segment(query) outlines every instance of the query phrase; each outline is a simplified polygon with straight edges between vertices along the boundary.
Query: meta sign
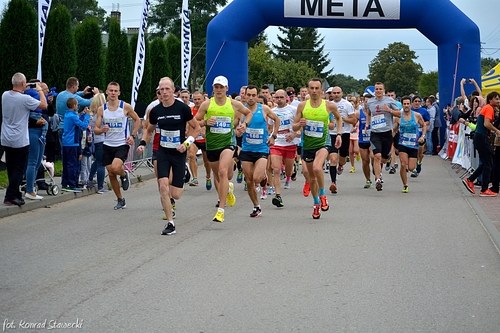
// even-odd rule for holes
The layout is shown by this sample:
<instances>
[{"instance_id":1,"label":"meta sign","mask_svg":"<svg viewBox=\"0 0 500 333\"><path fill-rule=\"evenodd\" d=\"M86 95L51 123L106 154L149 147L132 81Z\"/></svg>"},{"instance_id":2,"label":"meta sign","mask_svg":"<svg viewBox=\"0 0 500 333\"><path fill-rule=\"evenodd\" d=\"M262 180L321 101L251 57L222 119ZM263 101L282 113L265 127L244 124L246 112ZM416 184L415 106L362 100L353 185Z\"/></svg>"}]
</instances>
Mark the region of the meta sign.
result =
<instances>
[{"instance_id":1,"label":"meta sign","mask_svg":"<svg viewBox=\"0 0 500 333\"><path fill-rule=\"evenodd\" d=\"M309 0L284 0L284 16L291 18L308 18L331 19L345 19L368 20L400 20L400 0Z\"/></svg>"}]
</instances>

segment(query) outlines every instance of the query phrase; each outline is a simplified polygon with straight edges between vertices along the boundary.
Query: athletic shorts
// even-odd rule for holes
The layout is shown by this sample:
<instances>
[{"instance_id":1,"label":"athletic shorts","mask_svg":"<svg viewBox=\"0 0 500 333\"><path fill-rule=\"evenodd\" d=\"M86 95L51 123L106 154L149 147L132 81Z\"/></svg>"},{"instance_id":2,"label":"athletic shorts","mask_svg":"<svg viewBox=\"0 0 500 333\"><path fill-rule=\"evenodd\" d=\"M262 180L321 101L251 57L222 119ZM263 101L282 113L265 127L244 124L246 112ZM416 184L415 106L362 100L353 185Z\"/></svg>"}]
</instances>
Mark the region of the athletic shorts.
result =
<instances>
[{"instance_id":1,"label":"athletic shorts","mask_svg":"<svg viewBox=\"0 0 500 333\"><path fill-rule=\"evenodd\" d=\"M399 153L405 153L407 154L409 158L417 158L418 156L418 149L416 148L412 148L401 145L399 145Z\"/></svg>"},{"instance_id":2,"label":"athletic shorts","mask_svg":"<svg viewBox=\"0 0 500 333\"><path fill-rule=\"evenodd\" d=\"M172 186L179 188L183 188L184 184L186 154L170 154L160 149L157 153L157 165L158 179L163 178L168 178L171 182ZM172 170L172 175L170 175L170 170Z\"/></svg>"},{"instance_id":3,"label":"athletic shorts","mask_svg":"<svg viewBox=\"0 0 500 333\"><path fill-rule=\"evenodd\" d=\"M303 149L303 161L305 161L307 163L311 163L315 160L316 154L320 149L326 149L328 152L330 148L330 146L324 146L316 149L308 150Z\"/></svg>"},{"instance_id":4,"label":"athletic shorts","mask_svg":"<svg viewBox=\"0 0 500 333\"><path fill-rule=\"evenodd\" d=\"M208 151L207 149L207 158L209 162L215 162L219 161L221 153L225 150L228 149L234 152L236 150L236 146L232 145L230 145L221 149Z\"/></svg>"},{"instance_id":5,"label":"athletic shorts","mask_svg":"<svg viewBox=\"0 0 500 333\"><path fill-rule=\"evenodd\" d=\"M369 149L370 147L370 143L358 143L359 148L362 149Z\"/></svg>"},{"instance_id":6,"label":"athletic shorts","mask_svg":"<svg viewBox=\"0 0 500 333\"><path fill-rule=\"evenodd\" d=\"M268 159L269 153L254 152L246 151L241 151L239 155L239 160L242 162L247 162L256 163L260 158Z\"/></svg>"},{"instance_id":7,"label":"athletic shorts","mask_svg":"<svg viewBox=\"0 0 500 333\"><path fill-rule=\"evenodd\" d=\"M342 157L347 157L349 154L350 138L350 134L348 133L343 133L341 134L342 142L341 147L337 149L334 145L335 145L337 135L330 135L332 145L330 150L329 153L337 153Z\"/></svg>"},{"instance_id":8,"label":"athletic shorts","mask_svg":"<svg viewBox=\"0 0 500 333\"><path fill-rule=\"evenodd\" d=\"M399 146L400 133L399 131L394 135L393 140L393 144L395 149L398 150Z\"/></svg>"},{"instance_id":9,"label":"athletic shorts","mask_svg":"<svg viewBox=\"0 0 500 333\"><path fill-rule=\"evenodd\" d=\"M117 158L121 159L124 163L127 158L130 147L128 144L127 144L116 147L114 147L108 146L104 144L103 147L103 153L102 162L104 166L111 165L114 159Z\"/></svg>"},{"instance_id":10,"label":"athletic shorts","mask_svg":"<svg viewBox=\"0 0 500 333\"><path fill-rule=\"evenodd\" d=\"M238 147L242 147L242 142L243 136L236 136L236 144Z\"/></svg>"},{"instance_id":11,"label":"athletic shorts","mask_svg":"<svg viewBox=\"0 0 500 333\"><path fill-rule=\"evenodd\" d=\"M380 133L374 133L372 130L370 139L371 143L371 147L374 154L380 153L383 159L388 159L390 155L391 148L393 143L392 131L388 131Z\"/></svg>"},{"instance_id":12,"label":"athletic shorts","mask_svg":"<svg viewBox=\"0 0 500 333\"><path fill-rule=\"evenodd\" d=\"M152 153L152 161L158 160L157 159L157 150L153 150Z\"/></svg>"},{"instance_id":13,"label":"athletic shorts","mask_svg":"<svg viewBox=\"0 0 500 333\"><path fill-rule=\"evenodd\" d=\"M297 155L301 156L302 159L302 146L297 145L296 147Z\"/></svg>"},{"instance_id":14,"label":"athletic shorts","mask_svg":"<svg viewBox=\"0 0 500 333\"><path fill-rule=\"evenodd\" d=\"M285 159L294 159L297 152L297 150L296 145L284 146L278 146L274 145L270 147L270 155L276 155L280 156Z\"/></svg>"},{"instance_id":15,"label":"athletic shorts","mask_svg":"<svg viewBox=\"0 0 500 333\"><path fill-rule=\"evenodd\" d=\"M200 149L202 151L206 151L206 142L201 142L195 141L194 143L198 149Z\"/></svg>"},{"instance_id":16,"label":"athletic shorts","mask_svg":"<svg viewBox=\"0 0 500 333\"><path fill-rule=\"evenodd\" d=\"M424 147L426 144L426 140L425 137L423 143L420 143L419 141L419 147Z\"/></svg>"}]
</instances>

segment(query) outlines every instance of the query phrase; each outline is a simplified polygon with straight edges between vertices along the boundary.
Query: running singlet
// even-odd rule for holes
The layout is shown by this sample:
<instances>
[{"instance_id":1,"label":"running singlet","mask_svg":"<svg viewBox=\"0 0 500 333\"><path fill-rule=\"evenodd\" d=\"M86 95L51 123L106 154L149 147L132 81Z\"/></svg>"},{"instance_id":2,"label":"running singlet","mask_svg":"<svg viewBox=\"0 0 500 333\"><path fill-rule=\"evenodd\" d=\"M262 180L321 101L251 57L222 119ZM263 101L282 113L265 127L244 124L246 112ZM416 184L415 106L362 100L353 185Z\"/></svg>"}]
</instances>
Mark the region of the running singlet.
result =
<instances>
[{"instance_id":1,"label":"running singlet","mask_svg":"<svg viewBox=\"0 0 500 333\"><path fill-rule=\"evenodd\" d=\"M262 109L262 104L258 103L256 111L252 114L252 118L243 136L242 145L242 151L265 153L269 153L269 147L267 144L268 137L267 122L264 116Z\"/></svg>"},{"instance_id":2,"label":"running singlet","mask_svg":"<svg viewBox=\"0 0 500 333\"><path fill-rule=\"evenodd\" d=\"M181 154L176 148L185 141L186 123L192 119L193 117L191 110L185 103L174 100L174 102L171 106L166 107L161 104L158 105L151 110L149 116L149 120L150 124L156 125L160 133L159 149L163 150L171 154Z\"/></svg>"},{"instance_id":3,"label":"running singlet","mask_svg":"<svg viewBox=\"0 0 500 333\"><path fill-rule=\"evenodd\" d=\"M359 130L358 143L370 143L370 130L367 130L365 134L366 123L367 119L365 114L362 109L360 109L359 114Z\"/></svg>"},{"instance_id":4,"label":"running singlet","mask_svg":"<svg viewBox=\"0 0 500 333\"><path fill-rule=\"evenodd\" d=\"M123 107L125 102L120 100L117 110L113 111L108 109L108 103L103 104L103 124L108 125L109 129L105 134L104 145L112 147L116 147L121 146L126 144L126 139L128 135L128 117L125 116Z\"/></svg>"},{"instance_id":5,"label":"running singlet","mask_svg":"<svg viewBox=\"0 0 500 333\"><path fill-rule=\"evenodd\" d=\"M292 128L296 113L296 108L292 106L288 105L280 109L277 107L273 108L273 112L277 115L280 120L279 131L278 129L277 137L274 144L276 146L293 146L298 142L294 139L291 143L286 141L286 135L294 132ZM271 125L275 123L271 118L268 123Z\"/></svg>"},{"instance_id":6,"label":"running singlet","mask_svg":"<svg viewBox=\"0 0 500 333\"><path fill-rule=\"evenodd\" d=\"M303 149L306 150L311 150L323 147L327 144L329 118L329 114L326 107L326 101L322 99L320 106L314 109L310 104L310 100L307 100L304 108L302 112L302 116L307 119L306 124L303 129L304 134Z\"/></svg>"},{"instance_id":7,"label":"running singlet","mask_svg":"<svg viewBox=\"0 0 500 333\"><path fill-rule=\"evenodd\" d=\"M403 115L401 116L400 121L400 127L399 125L400 133L399 144L409 148L416 149L418 148L418 141L419 133L418 124L415 118L415 112L411 110L411 117L409 121L405 120Z\"/></svg>"},{"instance_id":8,"label":"running singlet","mask_svg":"<svg viewBox=\"0 0 500 333\"><path fill-rule=\"evenodd\" d=\"M207 151L218 150L233 144L234 110L232 107L231 98L226 98L226 103L222 106L217 105L214 98L210 98L210 104L205 116L206 121L212 117L216 117L216 124L213 126L206 126L206 147Z\"/></svg>"}]
</instances>

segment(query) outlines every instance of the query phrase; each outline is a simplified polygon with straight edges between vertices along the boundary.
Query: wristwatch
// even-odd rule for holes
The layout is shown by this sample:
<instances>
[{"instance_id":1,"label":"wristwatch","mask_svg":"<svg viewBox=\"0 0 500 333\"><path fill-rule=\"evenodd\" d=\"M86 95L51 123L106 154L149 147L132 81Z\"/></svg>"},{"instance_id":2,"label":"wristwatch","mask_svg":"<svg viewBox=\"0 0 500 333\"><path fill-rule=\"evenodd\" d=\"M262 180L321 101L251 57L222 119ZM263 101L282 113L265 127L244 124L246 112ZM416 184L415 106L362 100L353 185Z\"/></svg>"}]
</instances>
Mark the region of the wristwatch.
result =
<instances>
[{"instance_id":1,"label":"wristwatch","mask_svg":"<svg viewBox=\"0 0 500 333\"><path fill-rule=\"evenodd\" d=\"M276 134L272 134L272 138L275 139L277 139L277 135Z\"/></svg>"}]
</instances>

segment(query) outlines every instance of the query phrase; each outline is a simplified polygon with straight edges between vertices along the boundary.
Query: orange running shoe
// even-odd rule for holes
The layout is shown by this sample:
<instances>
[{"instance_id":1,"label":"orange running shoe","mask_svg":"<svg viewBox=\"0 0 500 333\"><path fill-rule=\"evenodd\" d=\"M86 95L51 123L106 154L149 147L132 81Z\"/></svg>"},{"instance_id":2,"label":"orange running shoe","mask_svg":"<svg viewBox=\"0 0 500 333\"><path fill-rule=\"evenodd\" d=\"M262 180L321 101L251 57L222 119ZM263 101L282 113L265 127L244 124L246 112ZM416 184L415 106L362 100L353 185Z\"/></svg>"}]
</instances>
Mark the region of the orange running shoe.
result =
<instances>
[{"instance_id":1,"label":"orange running shoe","mask_svg":"<svg viewBox=\"0 0 500 333\"><path fill-rule=\"evenodd\" d=\"M321 206L321 210L324 211L328 211L329 209L329 205L328 200L326 196L327 195L323 195L318 198L320 198Z\"/></svg>"},{"instance_id":2,"label":"orange running shoe","mask_svg":"<svg viewBox=\"0 0 500 333\"><path fill-rule=\"evenodd\" d=\"M310 194L310 184L307 182L306 181L303 187L303 193L304 197L308 197Z\"/></svg>"},{"instance_id":3,"label":"orange running shoe","mask_svg":"<svg viewBox=\"0 0 500 333\"><path fill-rule=\"evenodd\" d=\"M320 209L320 205L318 204L314 204L314 209L312 215L313 219L319 219L321 215Z\"/></svg>"}]
</instances>

